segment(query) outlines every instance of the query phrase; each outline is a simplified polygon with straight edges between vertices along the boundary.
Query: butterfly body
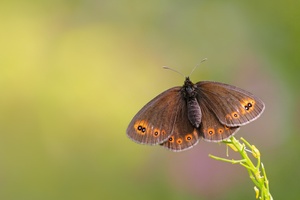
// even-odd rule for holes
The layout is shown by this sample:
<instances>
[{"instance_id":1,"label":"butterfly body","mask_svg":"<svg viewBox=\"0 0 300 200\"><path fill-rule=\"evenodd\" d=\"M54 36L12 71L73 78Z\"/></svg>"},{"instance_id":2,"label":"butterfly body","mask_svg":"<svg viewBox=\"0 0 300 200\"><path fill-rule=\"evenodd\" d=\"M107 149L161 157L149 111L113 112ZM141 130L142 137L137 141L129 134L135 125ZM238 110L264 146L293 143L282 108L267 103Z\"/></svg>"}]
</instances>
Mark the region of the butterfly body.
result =
<instances>
[{"instance_id":1,"label":"butterfly body","mask_svg":"<svg viewBox=\"0 0 300 200\"><path fill-rule=\"evenodd\" d=\"M194 127L198 128L201 122L201 119L202 115L201 110L196 98L197 96L196 89L196 85L194 85L190 80L188 76L185 81L184 85L181 90L182 95L185 99L187 103L188 114L188 118L191 123Z\"/></svg>"},{"instance_id":2,"label":"butterfly body","mask_svg":"<svg viewBox=\"0 0 300 200\"><path fill-rule=\"evenodd\" d=\"M181 151L192 147L197 143L201 137L208 141L217 142L227 139L239 130L239 127L251 122L259 117L264 109L264 103L258 98L251 93L231 85L210 81L201 81L194 84L190 80L188 76L182 87L174 87L163 92L148 103L134 116L127 129L127 136L137 143L153 145L159 144L173 151Z\"/></svg>"}]
</instances>

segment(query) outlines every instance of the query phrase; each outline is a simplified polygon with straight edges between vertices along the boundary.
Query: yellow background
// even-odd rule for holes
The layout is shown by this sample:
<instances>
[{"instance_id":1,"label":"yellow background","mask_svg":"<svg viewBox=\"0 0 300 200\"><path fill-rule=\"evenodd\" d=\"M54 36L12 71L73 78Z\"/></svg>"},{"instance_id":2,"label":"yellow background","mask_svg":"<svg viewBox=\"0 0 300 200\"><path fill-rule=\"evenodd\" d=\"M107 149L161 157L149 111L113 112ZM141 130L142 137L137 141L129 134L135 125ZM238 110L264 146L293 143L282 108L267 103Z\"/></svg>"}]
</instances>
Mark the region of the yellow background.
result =
<instances>
[{"instance_id":1,"label":"yellow background","mask_svg":"<svg viewBox=\"0 0 300 200\"><path fill-rule=\"evenodd\" d=\"M300 162L299 125L300 25L300 1L128 1L104 1L88 0L66 1L32 1L1 1L0 6L0 191L0 200L30 200L123 199L161 199L166 200L195 199L256 199L252 184L246 170L240 166L216 161L209 158L208 154L223 156L227 153L224 144L209 143L202 141L192 149L181 153L174 153L162 148L137 144L128 139L125 132L129 121L141 107L161 92L171 87L184 84L182 76L161 68L166 65L187 74L204 58L209 58L197 68L191 76L192 81L211 80L232 84L250 91L261 98L266 103L266 110L258 120L244 127L236 134L237 138L242 136L260 149L270 183L270 188L274 199L292 199L299 195Z\"/></svg>"}]
</instances>

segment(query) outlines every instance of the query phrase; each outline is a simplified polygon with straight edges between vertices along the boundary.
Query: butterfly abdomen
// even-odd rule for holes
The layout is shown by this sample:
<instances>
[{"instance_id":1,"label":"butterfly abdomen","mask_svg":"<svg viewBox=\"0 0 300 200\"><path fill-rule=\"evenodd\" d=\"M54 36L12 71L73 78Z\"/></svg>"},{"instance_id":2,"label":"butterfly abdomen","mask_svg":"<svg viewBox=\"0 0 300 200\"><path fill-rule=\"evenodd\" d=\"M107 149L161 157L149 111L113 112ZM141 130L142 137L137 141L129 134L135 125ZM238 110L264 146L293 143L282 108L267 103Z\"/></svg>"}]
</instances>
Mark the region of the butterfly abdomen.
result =
<instances>
[{"instance_id":1,"label":"butterfly abdomen","mask_svg":"<svg viewBox=\"0 0 300 200\"><path fill-rule=\"evenodd\" d=\"M196 99L197 98L192 98L187 100L188 117L188 118L191 123L194 127L198 128L201 122L202 115L200 107Z\"/></svg>"}]
</instances>

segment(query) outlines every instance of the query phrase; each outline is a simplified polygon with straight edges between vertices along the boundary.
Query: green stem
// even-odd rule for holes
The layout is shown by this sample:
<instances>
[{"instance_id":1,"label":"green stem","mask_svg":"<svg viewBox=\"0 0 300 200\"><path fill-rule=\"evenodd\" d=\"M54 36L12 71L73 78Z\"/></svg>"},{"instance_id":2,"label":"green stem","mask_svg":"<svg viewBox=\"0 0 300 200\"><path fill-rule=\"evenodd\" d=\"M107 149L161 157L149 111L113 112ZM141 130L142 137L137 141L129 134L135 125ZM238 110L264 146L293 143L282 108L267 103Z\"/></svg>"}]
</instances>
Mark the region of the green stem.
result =
<instances>
[{"instance_id":1,"label":"green stem","mask_svg":"<svg viewBox=\"0 0 300 200\"><path fill-rule=\"evenodd\" d=\"M264 166L261 162L260 157L260 153L258 149L253 145L252 145L243 138L241 138L242 143L239 142L236 138L232 137L228 140L223 142L226 144L230 147L235 151L238 151L242 158L242 159L238 160L230 159L223 158L211 155L209 155L211 158L225 162L228 162L234 164L239 164L243 166L247 169L250 179L252 180L255 185L254 189L256 193L256 198L258 198L262 200L273 200L269 190L269 182L267 178L266 173ZM257 162L256 166L249 157L248 155L247 148L249 148L252 155L257 161ZM261 175L261 171L262 173L264 175Z\"/></svg>"}]
</instances>

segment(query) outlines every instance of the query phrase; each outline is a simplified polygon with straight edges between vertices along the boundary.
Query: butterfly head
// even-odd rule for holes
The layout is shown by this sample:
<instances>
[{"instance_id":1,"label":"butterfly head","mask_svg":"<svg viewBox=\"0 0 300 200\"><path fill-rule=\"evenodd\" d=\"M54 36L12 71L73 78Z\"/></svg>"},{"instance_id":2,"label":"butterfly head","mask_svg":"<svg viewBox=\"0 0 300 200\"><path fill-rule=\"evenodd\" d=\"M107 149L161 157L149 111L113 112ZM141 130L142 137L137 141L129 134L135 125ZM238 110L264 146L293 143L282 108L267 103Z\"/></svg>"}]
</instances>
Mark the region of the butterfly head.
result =
<instances>
[{"instance_id":1,"label":"butterfly head","mask_svg":"<svg viewBox=\"0 0 300 200\"><path fill-rule=\"evenodd\" d=\"M181 91L184 97L188 99L193 98L196 96L195 88L197 87L192 81L191 82L189 77L185 77L187 78L185 79L184 84Z\"/></svg>"}]
</instances>

